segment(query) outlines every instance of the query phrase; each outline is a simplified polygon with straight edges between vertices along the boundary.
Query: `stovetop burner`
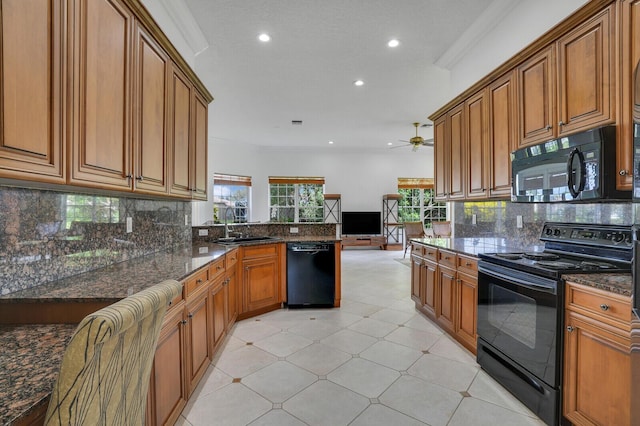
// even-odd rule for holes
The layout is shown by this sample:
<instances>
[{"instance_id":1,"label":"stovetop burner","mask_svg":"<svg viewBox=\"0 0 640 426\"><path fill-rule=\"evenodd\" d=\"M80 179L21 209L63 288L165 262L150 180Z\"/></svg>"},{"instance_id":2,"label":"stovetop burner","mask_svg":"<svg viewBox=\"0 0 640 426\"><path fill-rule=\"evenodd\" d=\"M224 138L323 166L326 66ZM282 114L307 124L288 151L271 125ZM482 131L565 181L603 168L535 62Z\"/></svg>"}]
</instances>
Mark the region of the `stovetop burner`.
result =
<instances>
[{"instance_id":1,"label":"stovetop burner","mask_svg":"<svg viewBox=\"0 0 640 426\"><path fill-rule=\"evenodd\" d=\"M522 253L496 253L495 256L501 258L509 260L516 260L522 258Z\"/></svg>"},{"instance_id":2,"label":"stovetop burner","mask_svg":"<svg viewBox=\"0 0 640 426\"><path fill-rule=\"evenodd\" d=\"M522 257L525 258L533 260L542 261L548 261L560 259L560 256L555 254L543 252L527 252L522 254Z\"/></svg>"},{"instance_id":3,"label":"stovetop burner","mask_svg":"<svg viewBox=\"0 0 640 426\"><path fill-rule=\"evenodd\" d=\"M559 261L548 261L542 260L544 261L535 261L535 265L556 270L562 270L581 269L580 264L576 264L567 262Z\"/></svg>"}]
</instances>

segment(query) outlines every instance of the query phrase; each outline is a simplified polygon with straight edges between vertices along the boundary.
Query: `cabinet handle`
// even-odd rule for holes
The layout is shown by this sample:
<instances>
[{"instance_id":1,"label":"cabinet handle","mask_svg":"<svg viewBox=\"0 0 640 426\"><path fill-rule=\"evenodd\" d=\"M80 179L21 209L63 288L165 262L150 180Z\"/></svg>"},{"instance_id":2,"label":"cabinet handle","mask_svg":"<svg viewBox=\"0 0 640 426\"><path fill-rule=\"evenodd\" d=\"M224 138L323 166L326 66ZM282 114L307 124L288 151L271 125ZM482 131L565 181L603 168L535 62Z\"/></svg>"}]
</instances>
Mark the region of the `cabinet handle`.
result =
<instances>
[{"instance_id":1,"label":"cabinet handle","mask_svg":"<svg viewBox=\"0 0 640 426\"><path fill-rule=\"evenodd\" d=\"M141 174L140 176L137 176L136 179L137 180L141 182L145 179L144 178Z\"/></svg>"},{"instance_id":2,"label":"cabinet handle","mask_svg":"<svg viewBox=\"0 0 640 426\"><path fill-rule=\"evenodd\" d=\"M188 316L188 318L193 318L193 313L189 313Z\"/></svg>"},{"instance_id":3,"label":"cabinet handle","mask_svg":"<svg viewBox=\"0 0 640 426\"><path fill-rule=\"evenodd\" d=\"M169 301L168 304L168 306L172 306L173 302L171 301Z\"/></svg>"},{"instance_id":4,"label":"cabinet handle","mask_svg":"<svg viewBox=\"0 0 640 426\"><path fill-rule=\"evenodd\" d=\"M182 320L179 322L183 325L186 325L187 323L187 321L186 320Z\"/></svg>"},{"instance_id":5,"label":"cabinet handle","mask_svg":"<svg viewBox=\"0 0 640 426\"><path fill-rule=\"evenodd\" d=\"M198 284L198 285L203 283L203 280L201 279L197 279L196 283Z\"/></svg>"},{"instance_id":6,"label":"cabinet handle","mask_svg":"<svg viewBox=\"0 0 640 426\"><path fill-rule=\"evenodd\" d=\"M567 326L567 331L571 333L572 332L576 329L572 326Z\"/></svg>"},{"instance_id":7,"label":"cabinet handle","mask_svg":"<svg viewBox=\"0 0 640 426\"><path fill-rule=\"evenodd\" d=\"M565 124L562 120L560 121L559 121L558 125L561 127L565 125Z\"/></svg>"},{"instance_id":8,"label":"cabinet handle","mask_svg":"<svg viewBox=\"0 0 640 426\"><path fill-rule=\"evenodd\" d=\"M552 128L552 126L551 125L547 125L546 128L546 130L551 130Z\"/></svg>"},{"instance_id":9,"label":"cabinet handle","mask_svg":"<svg viewBox=\"0 0 640 426\"><path fill-rule=\"evenodd\" d=\"M470 267L473 265L469 262L466 262L465 265L466 267Z\"/></svg>"},{"instance_id":10,"label":"cabinet handle","mask_svg":"<svg viewBox=\"0 0 640 426\"><path fill-rule=\"evenodd\" d=\"M221 270L222 268L219 264L216 268L217 271Z\"/></svg>"},{"instance_id":11,"label":"cabinet handle","mask_svg":"<svg viewBox=\"0 0 640 426\"><path fill-rule=\"evenodd\" d=\"M130 173L128 174L124 177L128 180L132 179L133 177Z\"/></svg>"},{"instance_id":12,"label":"cabinet handle","mask_svg":"<svg viewBox=\"0 0 640 426\"><path fill-rule=\"evenodd\" d=\"M621 176L625 176L630 174L628 170L623 169L619 171L619 175Z\"/></svg>"},{"instance_id":13,"label":"cabinet handle","mask_svg":"<svg viewBox=\"0 0 640 426\"><path fill-rule=\"evenodd\" d=\"M601 304L600 307L602 311L607 311L609 310L609 306L606 304Z\"/></svg>"}]
</instances>

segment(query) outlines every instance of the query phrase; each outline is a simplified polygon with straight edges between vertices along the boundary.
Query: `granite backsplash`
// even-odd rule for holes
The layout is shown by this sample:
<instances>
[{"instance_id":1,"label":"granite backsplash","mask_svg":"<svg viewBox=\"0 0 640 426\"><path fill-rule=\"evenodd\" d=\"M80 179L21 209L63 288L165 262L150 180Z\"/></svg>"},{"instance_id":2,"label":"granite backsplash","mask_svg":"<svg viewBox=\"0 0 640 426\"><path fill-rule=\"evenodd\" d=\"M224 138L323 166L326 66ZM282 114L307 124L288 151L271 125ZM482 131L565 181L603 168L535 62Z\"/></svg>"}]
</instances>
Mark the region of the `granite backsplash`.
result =
<instances>
[{"instance_id":1,"label":"granite backsplash","mask_svg":"<svg viewBox=\"0 0 640 426\"><path fill-rule=\"evenodd\" d=\"M100 196L77 193L7 187L0 186L0 294L3 295L152 253L163 249L191 244L191 225L185 225L185 215L191 218L191 203L187 201L159 200L147 200L118 196ZM126 233L126 217L131 217L132 233Z\"/></svg>"},{"instance_id":2,"label":"granite backsplash","mask_svg":"<svg viewBox=\"0 0 640 426\"><path fill-rule=\"evenodd\" d=\"M287 236L287 235L304 237L315 236L336 236L336 229L337 225L334 223L270 223L249 223L229 224L228 228L231 236ZM207 223L205 225L193 227L192 240L194 243L203 242L212 242L219 238L224 237L225 232L225 228L224 224ZM292 234L290 228L296 228L297 232ZM200 235L202 230L207 230L206 235Z\"/></svg>"},{"instance_id":3,"label":"granite backsplash","mask_svg":"<svg viewBox=\"0 0 640 426\"><path fill-rule=\"evenodd\" d=\"M513 203L506 201L488 201L484 202L452 202L455 237L507 237L523 246L533 245L538 243L543 224L548 221L557 222L626 225L638 223L640 205L629 203L602 203L582 204L560 203ZM522 216L523 228L517 228L517 216ZM473 214L476 214L476 224L473 224Z\"/></svg>"}]
</instances>

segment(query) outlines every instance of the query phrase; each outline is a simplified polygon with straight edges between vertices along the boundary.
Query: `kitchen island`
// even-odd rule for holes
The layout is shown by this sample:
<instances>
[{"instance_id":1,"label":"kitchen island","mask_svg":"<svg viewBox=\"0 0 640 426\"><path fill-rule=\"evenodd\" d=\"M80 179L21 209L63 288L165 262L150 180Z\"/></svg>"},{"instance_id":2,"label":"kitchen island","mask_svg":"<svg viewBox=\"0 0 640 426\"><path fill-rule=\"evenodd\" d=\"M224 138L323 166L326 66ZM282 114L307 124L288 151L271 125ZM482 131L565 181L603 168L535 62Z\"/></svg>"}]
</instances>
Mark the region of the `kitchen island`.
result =
<instances>
[{"instance_id":1,"label":"kitchen island","mask_svg":"<svg viewBox=\"0 0 640 426\"><path fill-rule=\"evenodd\" d=\"M65 348L78 322L88 313L122 299L129 295L168 279L181 281L223 259L226 254L243 246L256 246L293 241L322 241L337 242L335 236L301 236L283 238L275 237L265 241L224 245L211 242L196 242L192 245L165 250L145 256L0 297L0 343L3 349L0 353L0 368L5 372L0 379L0 424L26 424L44 414ZM56 305L60 309L50 309Z\"/></svg>"}]
</instances>

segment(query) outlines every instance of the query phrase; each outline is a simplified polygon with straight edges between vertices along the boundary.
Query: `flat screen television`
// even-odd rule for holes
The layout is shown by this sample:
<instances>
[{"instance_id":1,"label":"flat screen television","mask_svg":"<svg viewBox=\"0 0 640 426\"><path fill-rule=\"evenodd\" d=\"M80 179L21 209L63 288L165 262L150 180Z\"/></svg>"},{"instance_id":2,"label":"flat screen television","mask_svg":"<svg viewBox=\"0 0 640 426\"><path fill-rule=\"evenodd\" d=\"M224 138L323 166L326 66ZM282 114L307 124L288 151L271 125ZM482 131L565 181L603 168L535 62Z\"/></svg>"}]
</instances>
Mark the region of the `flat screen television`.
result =
<instances>
[{"instance_id":1,"label":"flat screen television","mask_svg":"<svg viewBox=\"0 0 640 426\"><path fill-rule=\"evenodd\" d=\"M354 212L343 211L342 214L342 227L341 231L342 235L381 235L381 212L377 211L369 212L352 211Z\"/></svg>"}]
</instances>

